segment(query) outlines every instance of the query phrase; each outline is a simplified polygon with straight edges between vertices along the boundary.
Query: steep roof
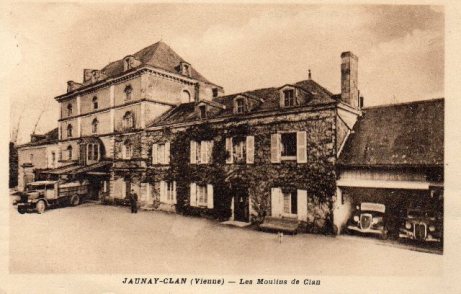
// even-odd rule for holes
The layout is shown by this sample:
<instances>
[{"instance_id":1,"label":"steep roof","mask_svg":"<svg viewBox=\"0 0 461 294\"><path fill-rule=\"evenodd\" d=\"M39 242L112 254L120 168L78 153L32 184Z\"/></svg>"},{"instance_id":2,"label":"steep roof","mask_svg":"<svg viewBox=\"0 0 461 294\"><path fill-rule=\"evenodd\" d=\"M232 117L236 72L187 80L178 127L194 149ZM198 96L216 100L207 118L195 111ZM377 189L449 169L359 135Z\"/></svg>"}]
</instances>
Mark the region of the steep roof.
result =
<instances>
[{"instance_id":1,"label":"steep roof","mask_svg":"<svg viewBox=\"0 0 461 294\"><path fill-rule=\"evenodd\" d=\"M286 110L279 107L279 100L280 98L279 87L270 87L233 94L214 98L213 101L225 106L225 109L220 109L211 114L211 118L222 118L236 116L233 112L233 104L234 98L241 95L253 98L256 102L253 108L249 113L254 113L277 110L284 111ZM305 80L292 84L286 84L303 89L300 99L301 101L301 106L316 106L336 102L331 97L332 94L313 80ZM199 119L195 112L195 102L182 104L177 106L149 124L149 127L169 124L189 122Z\"/></svg>"},{"instance_id":2,"label":"steep roof","mask_svg":"<svg viewBox=\"0 0 461 294\"><path fill-rule=\"evenodd\" d=\"M36 146L51 144L57 143L59 138L58 137L58 128L56 128L42 135L34 135L41 138L40 139L36 141L26 143L19 146L17 147Z\"/></svg>"},{"instance_id":3,"label":"steep roof","mask_svg":"<svg viewBox=\"0 0 461 294\"><path fill-rule=\"evenodd\" d=\"M141 65L148 65L171 72L176 74L180 74L179 68L180 62L187 62L165 43L160 41L133 54L134 58L141 62ZM123 59L121 59L110 63L101 70L102 73L108 77L114 77L123 73L124 71ZM191 65L191 78L208 83L213 84L204 77Z\"/></svg>"},{"instance_id":4,"label":"steep roof","mask_svg":"<svg viewBox=\"0 0 461 294\"><path fill-rule=\"evenodd\" d=\"M364 114L356 124L338 160L338 165L353 166L424 166L443 165L444 157L444 99L438 99L391 105L363 108Z\"/></svg>"}]
</instances>

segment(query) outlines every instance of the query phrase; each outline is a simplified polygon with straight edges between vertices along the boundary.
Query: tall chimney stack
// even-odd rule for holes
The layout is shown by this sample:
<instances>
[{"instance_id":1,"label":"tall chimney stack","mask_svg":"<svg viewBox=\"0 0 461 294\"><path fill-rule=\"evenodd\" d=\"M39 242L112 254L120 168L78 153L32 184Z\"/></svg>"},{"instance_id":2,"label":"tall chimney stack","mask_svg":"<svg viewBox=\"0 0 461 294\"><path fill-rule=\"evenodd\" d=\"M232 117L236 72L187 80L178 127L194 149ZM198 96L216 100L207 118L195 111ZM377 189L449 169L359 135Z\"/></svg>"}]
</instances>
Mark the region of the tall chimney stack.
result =
<instances>
[{"instance_id":1,"label":"tall chimney stack","mask_svg":"<svg viewBox=\"0 0 461 294\"><path fill-rule=\"evenodd\" d=\"M358 78L358 57L351 52L347 51L342 53L341 56L342 63L341 64L341 97L342 101L350 105L355 108L359 108L359 101Z\"/></svg>"}]
</instances>

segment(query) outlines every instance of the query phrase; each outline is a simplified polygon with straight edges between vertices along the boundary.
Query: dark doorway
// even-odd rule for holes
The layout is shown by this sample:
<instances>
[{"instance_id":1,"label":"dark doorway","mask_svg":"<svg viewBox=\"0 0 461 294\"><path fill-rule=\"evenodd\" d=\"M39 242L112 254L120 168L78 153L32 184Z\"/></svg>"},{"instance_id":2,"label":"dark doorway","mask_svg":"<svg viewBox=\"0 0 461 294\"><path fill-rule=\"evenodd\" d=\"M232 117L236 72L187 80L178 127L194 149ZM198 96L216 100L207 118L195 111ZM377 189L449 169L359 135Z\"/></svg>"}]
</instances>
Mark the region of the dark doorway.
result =
<instances>
[{"instance_id":1,"label":"dark doorway","mask_svg":"<svg viewBox=\"0 0 461 294\"><path fill-rule=\"evenodd\" d=\"M125 179L125 198L129 198L129 197L131 190L131 181L129 179Z\"/></svg>"},{"instance_id":2,"label":"dark doorway","mask_svg":"<svg viewBox=\"0 0 461 294\"><path fill-rule=\"evenodd\" d=\"M235 191L234 202L234 220L239 221L245 222L249 222L249 201L248 194L247 190L243 189L239 189Z\"/></svg>"}]
</instances>

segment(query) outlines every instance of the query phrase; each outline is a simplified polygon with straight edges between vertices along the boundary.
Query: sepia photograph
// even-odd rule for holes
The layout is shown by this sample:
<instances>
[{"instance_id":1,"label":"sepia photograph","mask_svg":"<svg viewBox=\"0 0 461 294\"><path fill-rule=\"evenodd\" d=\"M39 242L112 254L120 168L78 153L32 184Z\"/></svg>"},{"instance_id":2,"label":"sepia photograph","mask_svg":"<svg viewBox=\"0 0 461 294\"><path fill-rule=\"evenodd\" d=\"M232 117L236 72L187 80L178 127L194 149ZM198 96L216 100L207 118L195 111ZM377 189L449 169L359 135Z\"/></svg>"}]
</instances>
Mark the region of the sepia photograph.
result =
<instances>
[{"instance_id":1,"label":"sepia photograph","mask_svg":"<svg viewBox=\"0 0 461 294\"><path fill-rule=\"evenodd\" d=\"M368 287L357 293L406 293L414 288L409 281L420 281L421 293L456 293L455 288L441 286L447 260L445 196L446 162L446 7L442 5L263 3L126 3L31 2L2 5L0 42L7 55L1 66L8 104L3 101L9 122L8 172L8 196L3 210L8 230L5 236L8 285L0 286L0 293L219 293L265 293L298 292L353 293L352 289L338 284L342 277L357 279ZM390 292L390 284L381 289L372 279L399 279L400 291ZM433 278L438 281L435 288L425 287Z\"/></svg>"}]
</instances>

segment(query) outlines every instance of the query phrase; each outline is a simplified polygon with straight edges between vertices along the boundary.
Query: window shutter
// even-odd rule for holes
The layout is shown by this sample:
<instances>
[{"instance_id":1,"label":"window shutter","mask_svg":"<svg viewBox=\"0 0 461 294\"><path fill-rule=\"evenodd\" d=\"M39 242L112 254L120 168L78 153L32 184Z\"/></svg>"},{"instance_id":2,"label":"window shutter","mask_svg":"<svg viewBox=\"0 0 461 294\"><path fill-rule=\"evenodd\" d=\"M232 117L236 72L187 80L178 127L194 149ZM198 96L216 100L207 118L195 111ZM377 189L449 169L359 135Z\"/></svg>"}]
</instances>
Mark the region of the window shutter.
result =
<instances>
[{"instance_id":1,"label":"window shutter","mask_svg":"<svg viewBox=\"0 0 461 294\"><path fill-rule=\"evenodd\" d=\"M212 150L213 152L214 141L212 140L207 142L207 163L212 163Z\"/></svg>"},{"instance_id":2,"label":"window shutter","mask_svg":"<svg viewBox=\"0 0 461 294\"><path fill-rule=\"evenodd\" d=\"M271 134L271 162L274 163L280 163L280 134L276 133L277 134Z\"/></svg>"},{"instance_id":3,"label":"window shutter","mask_svg":"<svg viewBox=\"0 0 461 294\"><path fill-rule=\"evenodd\" d=\"M164 181L160 181L160 202L162 203L166 203L167 201L166 192L165 185L166 187L166 182Z\"/></svg>"},{"instance_id":4,"label":"window shutter","mask_svg":"<svg viewBox=\"0 0 461 294\"><path fill-rule=\"evenodd\" d=\"M284 92L282 91L279 92L280 98L279 103L280 101L280 106L282 109L285 105L284 100Z\"/></svg>"},{"instance_id":5,"label":"window shutter","mask_svg":"<svg viewBox=\"0 0 461 294\"><path fill-rule=\"evenodd\" d=\"M170 162L170 142L166 142L165 145L165 155L164 162L165 164L169 164Z\"/></svg>"},{"instance_id":6,"label":"window shutter","mask_svg":"<svg viewBox=\"0 0 461 294\"><path fill-rule=\"evenodd\" d=\"M196 154L197 146L197 142L192 140L190 142L190 163L195 165L197 157Z\"/></svg>"},{"instance_id":7,"label":"window shutter","mask_svg":"<svg viewBox=\"0 0 461 294\"><path fill-rule=\"evenodd\" d=\"M158 144L153 144L152 149L152 163L154 164L158 164Z\"/></svg>"},{"instance_id":8,"label":"window shutter","mask_svg":"<svg viewBox=\"0 0 461 294\"><path fill-rule=\"evenodd\" d=\"M196 185L195 183L191 183L190 186L190 206L197 206L197 192Z\"/></svg>"},{"instance_id":9,"label":"window shutter","mask_svg":"<svg viewBox=\"0 0 461 294\"><path fill-rule=\"evenodd\" d=\"M177 204L177 200L176 187L176 181L173 181L173 204Z\"/></svg>"},{"instance_id":10,"label":"window shutter","mask_svg":"<svg viewBox=\"0 0 461 294\"><path fill-rule=\"evenodd\" d=\"M300 163L307 163L307 145L306 138L307 136L305 131L300 131L302 132L297 132L297 162Z\"/></svg>"},{"instance_id":11,"label":"window shutter","mask_svg":"<svg viewBox=\"0 0 461 294\"><path fill-rule=\"evenodd\" d=\"M207 208L209 209L213 209L214 207L214 203L213 194L214 196L213 190L213 186L209 184L207 186Z\"/></svg>"},{"instance_id":12,"label":"window shutter","mask_svg":"<svg viewBox=\"0 0 461 294\"><path fill-rule=\"evenodd\" d=\"M298 220L305 221L307 220L307 191L305 190L297 190L297 212Z\"/></svg>"},{"instance_id":13,"label":"window shutter","mask_svg":"<svg viewBox=\"0 0 461 294\"><path fill-rule=\"evenodd\" d=\"M249 164L253 164L254 162L254 136L247 136L246 139L246 163Z\"/></svg>"},{"instance_id":14,"label":"window shutter","mask_svg":"<svg viewBox=\"0 0 461 294\"><path fill-rule=\"evenodd\" d=\"M271 191L271 216L276 217L280 217L282 212L282 204L281 206L282 200L282 196L281 189L279 188L272 188Z\"/></svg>"},{"instance_id":15,"label":"window shutter","mask_svg":"<svg viewBox=\"0 0 461 294\"><path fill-rule=\"evenodd\" d=\"M228 137L227 139L226 137L226 144L225 142L226 147L226 151L228 155L228 157L226 159L226 163L228 164L232 164L233 162L233 148L232 137Z\"/></svg>"},{"instance_id":16,"label":"window shutter","mask_svg":"<svg viewBox=\"0 0 461 294\"><path fill-rule=\"evenodd\" d=\"M207 141L201 141L200 144L200 163L207 163Z\"/></svg>"}]
</instances>

